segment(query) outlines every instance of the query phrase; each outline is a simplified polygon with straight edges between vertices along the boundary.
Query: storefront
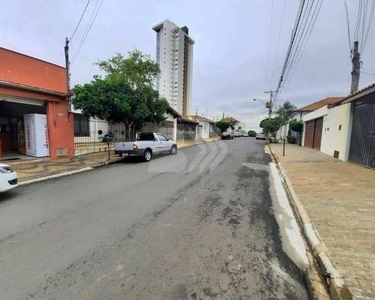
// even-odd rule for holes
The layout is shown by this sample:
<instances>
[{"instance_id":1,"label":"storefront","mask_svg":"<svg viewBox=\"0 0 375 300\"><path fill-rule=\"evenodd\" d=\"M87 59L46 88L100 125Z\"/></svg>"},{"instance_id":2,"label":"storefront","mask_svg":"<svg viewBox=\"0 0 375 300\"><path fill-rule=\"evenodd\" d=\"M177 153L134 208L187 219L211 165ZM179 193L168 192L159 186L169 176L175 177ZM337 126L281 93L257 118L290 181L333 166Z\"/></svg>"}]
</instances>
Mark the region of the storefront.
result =
<instances>
[{"instance_id":1,"label":"storefront","mask_svg":"<svg viewBox=\"0 0 375 300\"><path fill-rule=\"evenodd\" d=\"M5 49L0 48L0 159L15 159L26 155L30 157L47 157L56 158L62 156L74 156L74 130L73 115L68 110L66 75L66 69L62 67L31 57Z\"/></svg>"}]
</instances>

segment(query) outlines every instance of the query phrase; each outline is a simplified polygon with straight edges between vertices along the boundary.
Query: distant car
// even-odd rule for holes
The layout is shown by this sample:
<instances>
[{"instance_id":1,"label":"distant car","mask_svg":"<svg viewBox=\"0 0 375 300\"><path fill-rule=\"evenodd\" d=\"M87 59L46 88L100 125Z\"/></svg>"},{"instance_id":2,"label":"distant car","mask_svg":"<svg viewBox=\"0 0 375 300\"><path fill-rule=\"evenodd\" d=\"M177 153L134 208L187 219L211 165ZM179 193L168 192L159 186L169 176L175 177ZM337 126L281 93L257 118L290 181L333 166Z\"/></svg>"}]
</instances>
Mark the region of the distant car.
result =
<instances>
[{"instance_id":1,"label":"distant car","mask_svg":"<svg viewBox=\"0 0 375 300\"><path fill-rule=\"evenodd\" d=\"M154 154L164 153L177 154L177 144L173 140L169 140L167 137L160 133L145 132L139 134L137 139L133 142L117 142L115 145L115 155L122 156L142 156L143 160L147 162L151 160Z\"/></svg>"},{"instance_id":2,"label":"distant car","mask_svg":"<svg viewBox=\"0 0 375 300\"><path fill-rule=\"evenodd\" d=\"M257 133L256 137L257 141L259 139L266 140L266 137L264 133Z\"/></svg>"},{"instance_id":3,"label":"distant car","mask_svg":"<svg viewBox=\"0 0 375 300\"><path fill-rule=\"evenodd\" d=\"M3 192L7 191L16 187L17 187L18 183L18 179L17 174L9 165L3 164L0 163L0 193Z\"/></svg>"},{"instance_id":4,"label":"distant car","mask_svg":"<svg viewBox=\"0 0 375 300\"><path fill-rule=\"evenodd\" d=\"M241 137L242 135L242 133L238 131L235 131L234 133L234 137Z\"/></svg>"},{"instance_id":5,"label":"distant car","mask_svg":"<svg viewBox=\"0 0 375 300\"><path fill-rule=\"evenodd\" d=\"M221 134L221 138L224 139L233 139L234 137L233 132L224 132Z\"/></svg>"},{"instance_id":6,"label":"distant car","mask_svg":"<svg viewBox=\"0 0 375 300\"><path fill-rule=\"evenodd\" d=\"M248 137L248 133L244 132L242 134L243 137Z\"/></svg>"}]
</instances>

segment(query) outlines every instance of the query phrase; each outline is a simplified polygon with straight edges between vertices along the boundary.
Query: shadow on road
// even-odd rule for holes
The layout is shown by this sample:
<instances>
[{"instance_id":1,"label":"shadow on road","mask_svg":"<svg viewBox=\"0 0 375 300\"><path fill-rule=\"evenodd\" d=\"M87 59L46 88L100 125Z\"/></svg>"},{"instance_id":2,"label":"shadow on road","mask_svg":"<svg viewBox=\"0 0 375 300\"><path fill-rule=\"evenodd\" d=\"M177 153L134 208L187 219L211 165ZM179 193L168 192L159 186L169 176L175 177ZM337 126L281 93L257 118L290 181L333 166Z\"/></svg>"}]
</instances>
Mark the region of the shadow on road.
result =
<instances>
[{"instance_id":1,"label":"shadow on road","mask_svg":"<svg viewBox=\"0 0 375 300\"><path fill-rule=\"evenodd\" d=\"M17 194L18 193L14 190L11 190L6 192L0 193L0 204L9 200L11 200L15 198L16 198Z\"/></svg>"},{"instance_id":2,"label":"shadow on road","mask_svg":"<svg viewBox=\"0 0 375 300\"><path fill-rule=\"evenodd\" d=\"M127 164L127 163L131 164L142 163L148 163L144 161L142 157L138 156L127 156L129 157L125 157L118 163L123 163ZM172 156L168 153L158 154L153 156L152 159L153 160L168 156Z\"/></svg>"}]
</instances>

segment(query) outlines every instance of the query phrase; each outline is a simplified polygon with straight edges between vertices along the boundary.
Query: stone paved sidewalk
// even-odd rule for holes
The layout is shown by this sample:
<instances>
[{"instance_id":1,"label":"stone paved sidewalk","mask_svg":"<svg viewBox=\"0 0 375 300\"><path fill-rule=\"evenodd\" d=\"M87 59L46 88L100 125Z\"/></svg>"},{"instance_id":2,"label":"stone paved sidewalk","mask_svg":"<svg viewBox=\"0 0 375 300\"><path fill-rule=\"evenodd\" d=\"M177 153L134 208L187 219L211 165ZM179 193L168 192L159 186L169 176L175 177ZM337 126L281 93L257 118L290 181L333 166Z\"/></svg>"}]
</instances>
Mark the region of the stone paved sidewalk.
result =
<instances>
[{"instance_id":1,"label":"stone paved sidewalk","mask_svg":"<svg viewBox=\"0 0 375 300\"><path fill-rule=\"evenodd\" d=\"M355 299L375 299L375 171L335 159L316 150L286 144L286 157L282 157L282 144L272 144L271 149L279 161L284 172L288 177L295 192L308 215L318 231L320 236L328 250L328 254L334 265L342 274L351 293Z\"/></svg>"},{"instance_id":2,"label":"stone paved sidewalk","mask_svg":"<svg viewBox=\"0 0 375 300\"><path fill-rule=\"evenodd\" d=\"M12 168L16 170L18 174L19 182L23 182L27 181L59 174L87 168L92 168L101 166L119 161L121 158L115 156L112 150L110 161L108 158L108 152L101 152L76 156L72 158L64 158L53 160L48 158L40 159L21 160L4 162L12 166ZM178 142L178 148L180 149L204 143L216 141L219 138L211 138L212 139L186 141L184 142Z\"/></svg>"}]
</instances>

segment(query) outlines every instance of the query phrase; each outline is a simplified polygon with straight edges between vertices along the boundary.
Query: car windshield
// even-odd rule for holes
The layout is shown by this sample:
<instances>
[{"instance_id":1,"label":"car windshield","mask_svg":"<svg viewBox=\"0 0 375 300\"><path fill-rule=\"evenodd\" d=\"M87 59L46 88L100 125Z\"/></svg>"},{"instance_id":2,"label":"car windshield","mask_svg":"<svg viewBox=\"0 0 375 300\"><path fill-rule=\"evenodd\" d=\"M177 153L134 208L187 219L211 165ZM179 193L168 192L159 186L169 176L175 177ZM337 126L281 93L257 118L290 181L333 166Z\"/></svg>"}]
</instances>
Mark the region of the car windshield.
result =
<instances>
[{"instance_id":1,"label":"car windshield","mask_svg":"<svg viewBox=\"0 0 375 300\"><path fill-rule=\"evenodd\" d=\"M153 133L143 133L139 134L139 135L137 139L139 141L153 141L154 139L154 137Z\"/></svg>"}]
</instances>

